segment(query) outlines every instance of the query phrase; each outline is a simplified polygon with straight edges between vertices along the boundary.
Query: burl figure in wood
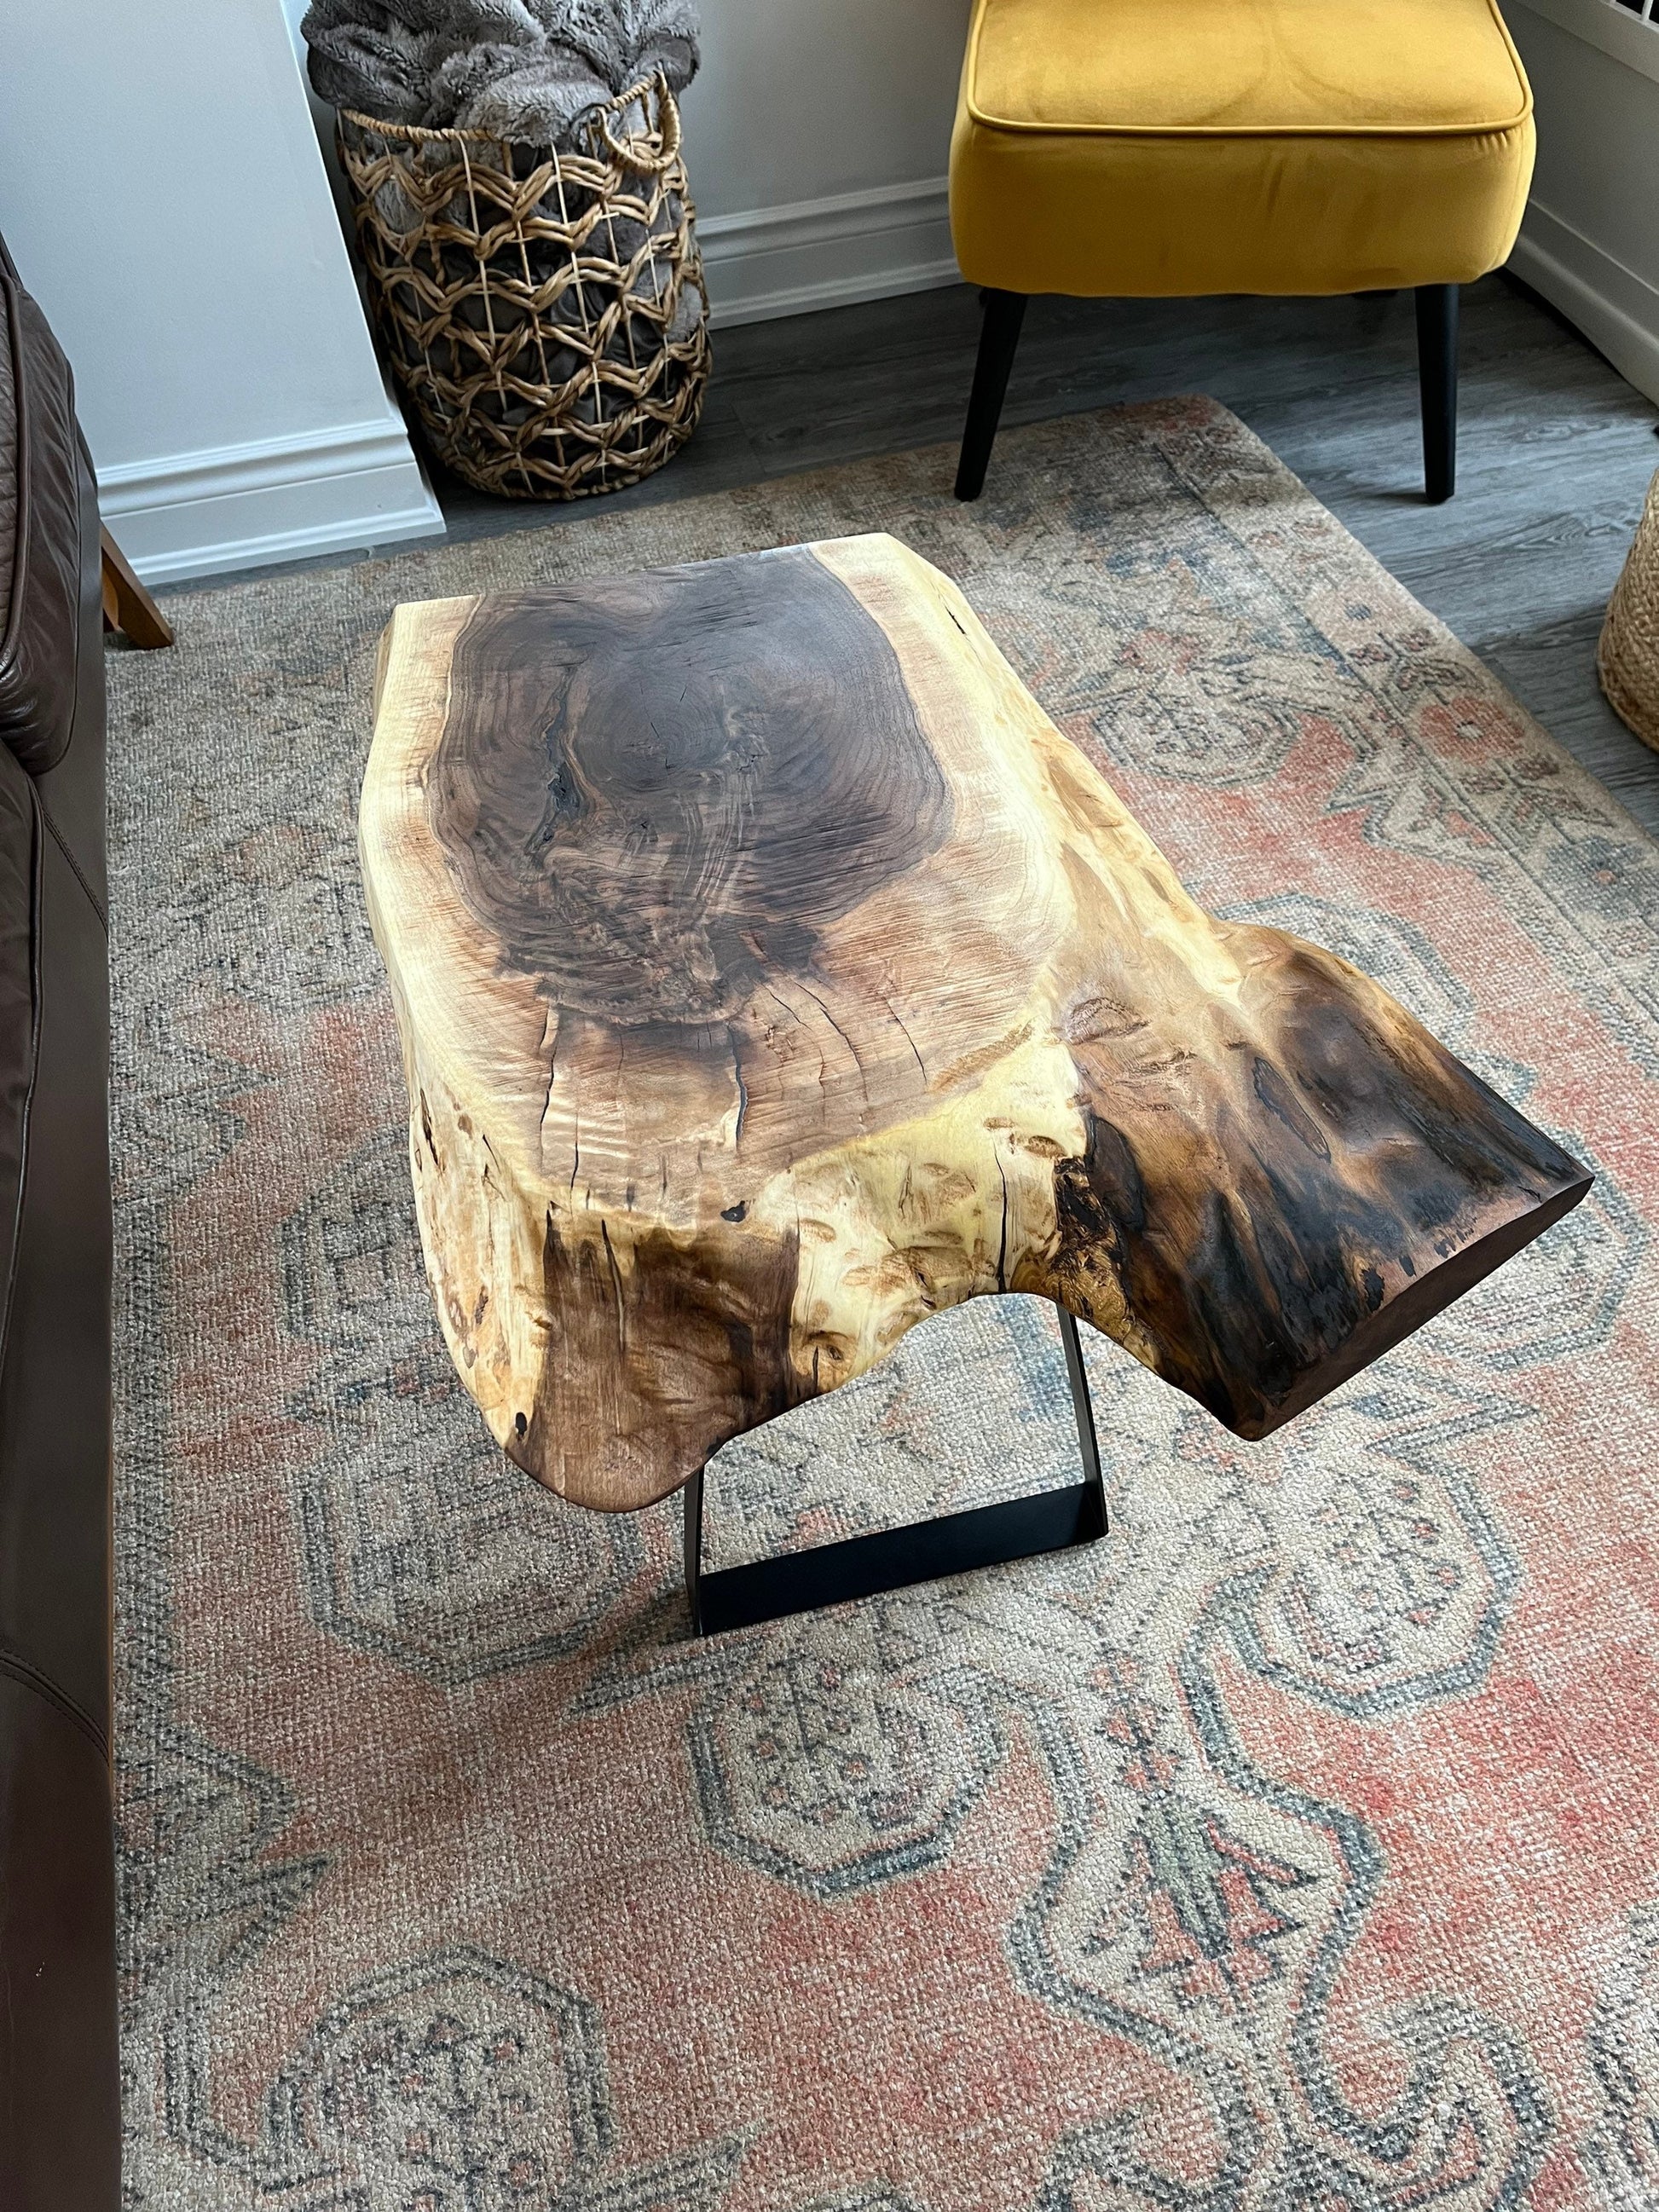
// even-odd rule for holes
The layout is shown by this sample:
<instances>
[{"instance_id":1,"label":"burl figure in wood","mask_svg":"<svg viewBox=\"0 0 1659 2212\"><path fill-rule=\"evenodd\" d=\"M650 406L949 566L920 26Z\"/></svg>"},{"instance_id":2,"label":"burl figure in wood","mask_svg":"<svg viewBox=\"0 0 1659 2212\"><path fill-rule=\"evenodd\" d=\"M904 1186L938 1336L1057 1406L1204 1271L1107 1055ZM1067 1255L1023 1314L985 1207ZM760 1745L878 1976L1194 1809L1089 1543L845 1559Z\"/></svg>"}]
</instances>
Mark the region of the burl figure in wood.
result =
<instances>
[{"instance_id":1,"label":"burl figure in wood","mask_svg":"<svg viewBox=\"0 0 1659 2212\"><path fill-rule=\"evenodd\" d=\"M1588 1173L1460 1064L1374 982L1333 954L1273 930L1218 922L1196 905L1101 776L1031 700L951 582L890 537L867 536L593 582L399 607L386 636L360 834L371 915L396 996L411 1100L411 1164L427 1265L456 1366L509 1456L566 1498L606 1510L641 1507L682 1485L725 1440L868 1369L924 1317L980 1293L1036 1292L1093 1324L1243 1437L1261 1437L1385 1351L1563 1215L1589 1187Z\"/></svg>"}]
</instances>

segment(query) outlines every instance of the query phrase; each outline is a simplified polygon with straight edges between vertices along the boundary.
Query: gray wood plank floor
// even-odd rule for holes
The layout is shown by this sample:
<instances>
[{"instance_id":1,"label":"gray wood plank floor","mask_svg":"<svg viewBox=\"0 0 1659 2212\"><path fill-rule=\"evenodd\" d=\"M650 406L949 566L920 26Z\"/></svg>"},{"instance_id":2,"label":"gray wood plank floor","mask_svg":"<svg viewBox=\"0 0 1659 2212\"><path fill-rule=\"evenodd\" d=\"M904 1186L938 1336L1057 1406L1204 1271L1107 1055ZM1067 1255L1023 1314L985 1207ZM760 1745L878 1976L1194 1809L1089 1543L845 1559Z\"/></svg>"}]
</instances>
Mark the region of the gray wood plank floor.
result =
<instances>
[{"instance_id":1,"label":"gray wood plank floor","mask_svg":"<svg viewBox=\"0 0 1659 2212\"><path fill-rule=\"evenodd\" d=\"M1650 830L1659 835L1659 757L1626 732L1599 693L1593 658L1602 614L1659 459L1655 408L1553 312L1511 279L1494 276L1464 291L1457 496L1438 509L1423 504L1413 306L1409 293L1318 300L1033 301L1003 416L1009 425L1129 400L1207 392L1235 410L1417 597L1443 618ZM715 370L698 436L666 471L606 504L644 505L959 435L979 325L975 295L959 287L717 332ZM528 528L579 528L593 508L493 501L441 476L434 481L454 539Z\"/></svg>"}]
</instances>

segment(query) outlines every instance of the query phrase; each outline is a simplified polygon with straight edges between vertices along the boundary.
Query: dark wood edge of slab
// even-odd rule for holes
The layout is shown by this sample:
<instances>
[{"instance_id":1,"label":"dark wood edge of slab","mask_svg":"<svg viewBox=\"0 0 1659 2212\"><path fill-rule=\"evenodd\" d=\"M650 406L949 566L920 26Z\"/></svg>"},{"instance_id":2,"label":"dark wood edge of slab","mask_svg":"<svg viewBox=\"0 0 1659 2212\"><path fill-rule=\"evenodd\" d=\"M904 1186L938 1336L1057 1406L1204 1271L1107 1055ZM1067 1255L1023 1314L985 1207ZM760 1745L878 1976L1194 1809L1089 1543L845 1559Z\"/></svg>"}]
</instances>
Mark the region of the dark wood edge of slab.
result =
<instances>
[{"instance_id":1,"label":"dark wood edge of slab","mask_svg":"<svg viewBox=\"0 0 1659 2212\"><path fill-rule=\"evenodd\" d=\"M1271 1417L1260 1425L1237 1431L1252 1442L1268 1436L1370 1364L1537 1238L1583 1200L1595 1179L1589 1170L1581 1170L1579 1176L1545 1200L1470 1243L1416 1279L1353 1331L1330 1358L1303 1376L1295 1390L1273 1407Z\"/></svg>"}]
</instances>

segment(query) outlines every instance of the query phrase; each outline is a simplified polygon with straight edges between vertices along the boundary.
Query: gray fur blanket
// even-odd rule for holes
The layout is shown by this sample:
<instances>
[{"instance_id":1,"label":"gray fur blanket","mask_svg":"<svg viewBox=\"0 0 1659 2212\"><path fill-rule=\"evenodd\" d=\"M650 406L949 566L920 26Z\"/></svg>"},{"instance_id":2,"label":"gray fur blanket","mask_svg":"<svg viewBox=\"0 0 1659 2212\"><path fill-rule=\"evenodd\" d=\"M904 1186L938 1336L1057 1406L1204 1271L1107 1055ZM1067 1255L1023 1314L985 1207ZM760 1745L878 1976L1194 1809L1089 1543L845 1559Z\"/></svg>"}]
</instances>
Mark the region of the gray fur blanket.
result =
<instances>
[{"instance_id":1,"label":"gray fur blanket","mask_svg":"<svg viewBox=\"0 0 1659 2212\"><path fill-rule=\"evenodd\" d=\"M699 62L699 27L694 0L312 0L301 27L308 46L311 84L324 100L385 120L434 127L476 128L529 144L570 147L593 110L659 70L676 94L691 80Z\"/></svg>"}]
</instances>

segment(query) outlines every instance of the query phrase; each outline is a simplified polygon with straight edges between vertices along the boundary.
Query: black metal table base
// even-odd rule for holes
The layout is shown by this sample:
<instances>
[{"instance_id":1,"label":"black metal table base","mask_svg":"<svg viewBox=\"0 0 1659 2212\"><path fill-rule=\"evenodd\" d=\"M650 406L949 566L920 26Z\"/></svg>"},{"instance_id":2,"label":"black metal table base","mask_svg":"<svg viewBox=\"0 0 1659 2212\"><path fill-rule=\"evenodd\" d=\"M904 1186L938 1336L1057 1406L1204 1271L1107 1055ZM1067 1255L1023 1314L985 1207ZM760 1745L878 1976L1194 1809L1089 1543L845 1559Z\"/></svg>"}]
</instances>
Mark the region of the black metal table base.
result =
<instances>
[{"instance_id":1,"label":"black metal table base","mask_svg":"<svg viewBox=\"0 0 1659 2212\"><path fill-rule=\"evenodd\" d=\"M703 1474L700 1468L685 1486L685 1575L694 1633L706 1636L1001 1563L1097 1540L1107 1533L1107 1516L1097 1443L1075 1320L1063 1309L1056 1309L1076 1419L1085 1480L1073 1486L710 1572L702 1567Z\"/></svg>"}]
</instances>

